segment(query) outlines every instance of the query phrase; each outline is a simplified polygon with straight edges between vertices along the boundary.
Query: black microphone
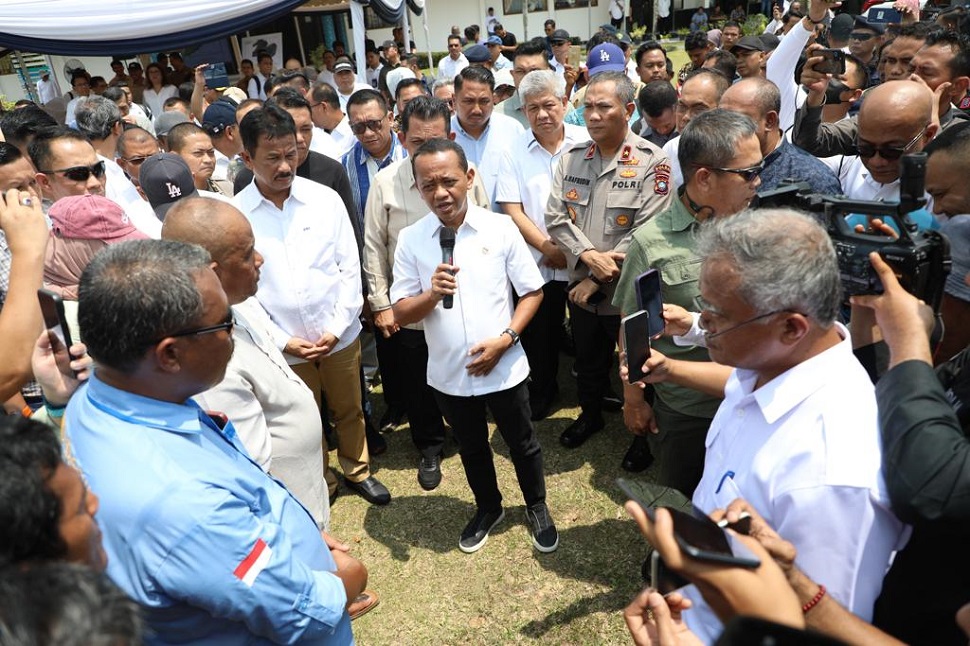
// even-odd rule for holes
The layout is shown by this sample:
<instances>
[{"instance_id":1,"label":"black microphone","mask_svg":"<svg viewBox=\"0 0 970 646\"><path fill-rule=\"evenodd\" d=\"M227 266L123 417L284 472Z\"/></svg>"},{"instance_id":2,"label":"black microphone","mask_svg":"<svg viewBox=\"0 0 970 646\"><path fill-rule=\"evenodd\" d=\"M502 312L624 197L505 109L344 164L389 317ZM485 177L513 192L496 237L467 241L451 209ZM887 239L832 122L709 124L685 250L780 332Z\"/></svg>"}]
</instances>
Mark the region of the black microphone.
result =
<instances>
[{"instance_id":1,"label":"black microphone","mask_svg":"<svg viewBox=\"0 0 970 646\"><path fill-rule=\"evenodd\" d=\"M442 263L453 265L453 258L455 243L455 231L447 227L442 227L439 233L439 239L442 255ZM443 307L450 310L453 306L453 295L447 295L443 297Z\"/></svg>"}]
</instances>

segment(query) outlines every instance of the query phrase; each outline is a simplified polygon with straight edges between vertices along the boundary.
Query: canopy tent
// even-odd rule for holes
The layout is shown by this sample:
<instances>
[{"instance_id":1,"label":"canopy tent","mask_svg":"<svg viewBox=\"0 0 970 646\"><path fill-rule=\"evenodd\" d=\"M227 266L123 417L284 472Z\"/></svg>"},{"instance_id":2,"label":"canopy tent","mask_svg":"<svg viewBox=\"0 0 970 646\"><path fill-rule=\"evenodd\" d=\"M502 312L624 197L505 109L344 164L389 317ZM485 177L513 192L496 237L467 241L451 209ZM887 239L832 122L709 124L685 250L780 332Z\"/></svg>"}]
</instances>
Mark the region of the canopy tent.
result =
<instances>
[{"instance_id":1,"label":"canopy tent","mask_svg":"<svg viewBox=\"0 0 970 646\"><path fill-rule=\"evenodd\" d=\"M252 26L272 20L287 14L307 0L151 0L3 0L0 27L0 47L50 54L104 56L112 56L126 52L164 51L201 43L244 31Z\"/></svg>"}]
</instances>

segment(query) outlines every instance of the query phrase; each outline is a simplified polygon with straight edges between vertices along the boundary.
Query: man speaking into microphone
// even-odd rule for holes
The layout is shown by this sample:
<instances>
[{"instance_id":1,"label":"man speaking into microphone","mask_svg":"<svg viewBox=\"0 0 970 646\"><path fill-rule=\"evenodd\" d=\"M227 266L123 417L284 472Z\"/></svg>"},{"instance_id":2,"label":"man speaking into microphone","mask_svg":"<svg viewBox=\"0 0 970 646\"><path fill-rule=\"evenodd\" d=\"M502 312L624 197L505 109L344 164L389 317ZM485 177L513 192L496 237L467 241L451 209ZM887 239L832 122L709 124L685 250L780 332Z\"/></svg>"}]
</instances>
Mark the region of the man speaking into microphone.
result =
<instances>
[{"instance_id":1,"label":"man speaking into microphone","mask_svg":"<svg viewBox=\"0 0 970 646\"><path fill-rule=\"evenodd\" d=\"M518 339L540 305L544 281L521 235L511 219L468 203L467 194L475 177L460 146L447 139L431 139L411 155L417 189L432 212L401 232L396 251L390 296L396 321L403 325L423 320L429 355L427 378L442 412L454 431L468 483L475 497L476 512L459 537L459 549L470 554L484 546L492 529L505 517L488 436L486 410L490 411L509 450L525 503L533 547L542 552L553 552L558 546L558 533L546 506L542 452L531 421L527 383L529 363ZM520 296L514 305L510 287Z\"/></svg>"}]
</instances>

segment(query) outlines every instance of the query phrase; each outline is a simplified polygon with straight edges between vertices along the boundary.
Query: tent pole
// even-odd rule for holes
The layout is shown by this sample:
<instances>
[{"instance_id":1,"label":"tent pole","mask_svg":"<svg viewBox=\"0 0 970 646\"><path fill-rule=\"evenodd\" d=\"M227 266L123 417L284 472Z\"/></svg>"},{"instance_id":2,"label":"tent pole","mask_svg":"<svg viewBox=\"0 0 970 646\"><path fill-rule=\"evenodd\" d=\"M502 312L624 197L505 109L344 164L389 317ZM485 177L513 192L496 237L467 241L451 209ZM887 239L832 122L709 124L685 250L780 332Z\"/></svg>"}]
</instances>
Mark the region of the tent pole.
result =
<instances>
[{"instance_id":1,"label":"tent pole","mask_svg":"<svg viewBox=\"0 0 970 646\"><path fill-rule=\"evenodd\" d=\"M293 14L293 18L294 26L296 32L300 54L300 59L303 66L306 66L306 55L300 27L298 18L296 14Z\"/></svg>"},{"instance_id":2,"label":"tent pole","mask_svg":"<svg viewBox=\"0 0 970 646\"><path fill-rule=\"evenodd\" d=\"M428 21L428 3L426 2L423 13L422 11L423 26L426 38L429 71L432 79L436 79L436 69L433 61L432 46L430 38L430 33Z\"/></svg>"}]
</instances>

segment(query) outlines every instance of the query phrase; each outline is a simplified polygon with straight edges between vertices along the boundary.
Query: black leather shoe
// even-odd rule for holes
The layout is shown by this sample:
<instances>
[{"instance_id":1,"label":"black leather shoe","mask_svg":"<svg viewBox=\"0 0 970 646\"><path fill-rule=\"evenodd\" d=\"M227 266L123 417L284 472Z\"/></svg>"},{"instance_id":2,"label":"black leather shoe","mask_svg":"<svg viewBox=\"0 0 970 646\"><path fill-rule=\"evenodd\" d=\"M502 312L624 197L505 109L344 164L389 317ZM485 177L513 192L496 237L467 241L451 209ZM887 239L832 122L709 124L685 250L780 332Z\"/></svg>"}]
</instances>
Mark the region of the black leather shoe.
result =
<instances>
[{"instance_id":1,"label":"black leather shoe","mask_svg":"<svg viewBox=\"0 0 970 646\"><path fill-rule=\"evenodd\" d=\"M422 489L429 491L433 490L438 487L441 481L442 477L440 465L441 463L441 455L437 455L430 457L421 456L417 476L418 482Z\"/></svg>"},{"instance_id":2,"label":"black leather shoe","mask_svg":"<svg viewBox=\"0 0 970 646\"><path fill-rule=\"evenodd\" d=\"M378 427L381 433L387 433L395 431L403 422L407 414L402 411L391 410L389 409L384 413L379 422Z\"/></svg>"},{"instance_id":3,"label":"black leather shoe","mask_svg":"<svg viewBox=\"0 0 970 646\"><path fill-rule=\"evenodd\" d=\"M621 466L626 472L640 472L645 470L650 467L654 460L648 444L646 436L635 436L631 445L624 456Z\"/></svg>"},{"instance_id":4,"label":"black leather shoe","mask_svg":"<svg viewBox=\"0 0 970 646\"><path fill-rule=\"evenodd\" d=\"M560 443L567 448L576 448L580 446L594 433L602 429L604 426L602 419L594 420L584 415L582 415L568 427L563 432L560 436Z\"/></svg>"},{"instance_id":5,"label":"black leather shoe","mask_svg":"<svg viewBox=\"0 0 970 646\"><path fill-rule=\"evenodd\" d=\"M367 501L374 505L385 505L390 502L391 496L387 488L375 478L370 476L364 480L356 483L345 479L345 483L348 488L358 494Z\"/></svg>"},{"instance_id":6,"label":"black leather shoe","mask_svg":"<svg viewBox=\"0 0 970 646\"><path fill-rule=\"evenodd\" d=\"M387 451L387 443L383 436L376 430L370 420L365 419L365 429L368 451L371 456L379 456Z\"/></svg>"}]
</instances>

